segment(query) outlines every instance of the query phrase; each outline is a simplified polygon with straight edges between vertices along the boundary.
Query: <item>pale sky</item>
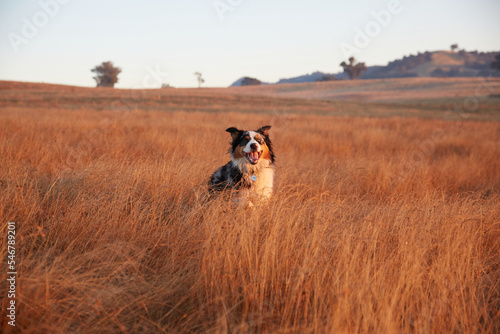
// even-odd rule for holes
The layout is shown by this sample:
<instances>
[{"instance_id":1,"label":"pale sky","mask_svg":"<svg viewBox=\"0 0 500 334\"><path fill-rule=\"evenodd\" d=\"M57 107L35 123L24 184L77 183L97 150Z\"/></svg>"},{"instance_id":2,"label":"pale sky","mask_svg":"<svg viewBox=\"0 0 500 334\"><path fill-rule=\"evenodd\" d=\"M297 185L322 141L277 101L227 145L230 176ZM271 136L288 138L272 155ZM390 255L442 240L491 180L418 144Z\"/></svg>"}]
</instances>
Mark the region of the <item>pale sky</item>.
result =
<instances>
[{"instance_id":1,"label":"pale sky","mask_svg":"<svg viewBox=\"0 0 500 334\"><path fill-rule=\"evenodd\" d=\"M456 43L467 50L500 51L500 0L361 0L357 1L295 0L147 0L140 1L124 0L36 0L0 0L0 80L9 80L54 83L81 86L95 86L90 69L104 61L111 61L122 69L116 88L158 88L163 82L178 87L195 87L197 83L193 72L202 72L206 87L227 86L242 76L250 76L268 82L318 71L333 73L341 71L339 64L351 55L369 65L383 65L402 56L427 51L448 50L450 45Z\"/></svg>"}]
</instances>

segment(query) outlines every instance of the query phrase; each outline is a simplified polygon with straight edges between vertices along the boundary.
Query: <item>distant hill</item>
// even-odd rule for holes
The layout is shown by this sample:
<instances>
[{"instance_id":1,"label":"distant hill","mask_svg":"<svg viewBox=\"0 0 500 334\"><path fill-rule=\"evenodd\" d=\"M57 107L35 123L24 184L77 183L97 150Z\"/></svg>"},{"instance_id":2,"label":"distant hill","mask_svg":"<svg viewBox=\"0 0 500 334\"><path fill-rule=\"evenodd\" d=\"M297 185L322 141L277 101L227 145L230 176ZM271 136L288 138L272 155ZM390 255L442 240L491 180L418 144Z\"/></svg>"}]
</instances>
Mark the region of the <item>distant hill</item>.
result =
<instances>
[{"instance_id":1,"label":"distant hill","mask_svg":"<svg viewBox=\"0 0 500 334\"><path fill-rule=\"evenodd\" d=\"M390 62L385 66L367 66L367 71L362 75L361 79L376 79L395 78L418 77L500 77L500 71L496 71L491 68L491 64L500 52L484 52L459 50L458 52L444 51L426 52L408 56ZM343 72L335 73L328 73L317 71L310 74L284 79L280 79L276 84L316 82L325 76L333 75L337 80L348 79L347 75ZM230 86L241 86L241 78Z\"/></svg>"},{"instance_id":2,"label":"distant hill","mask_svg":"<svg viewBox=\"0 0 500 334\"><path fill-rule=\"evenodd\" d=\"M391 62L386 66L381 66L366 73L361 77L367 79L409 77L480 77L495 76L500 77L500 72L492 69L491 64L500 52L479 52L475 51L469 52L462 50L457 52L447 51L426 52L408 56Z\"/></svg>"},{"instance_id":3,"label":"distant hill","mask_svg":"<svg viewBox=\"0 0 500 334\"><path fill-rule=\"evenodd\" d=\"M319 80L327 73L325 73L317 71L310 74L308 74L292 78L286 79L281 79L277 82L278 84L291 83L292 83L314 82Z\"/></svg>"}]
</instances>

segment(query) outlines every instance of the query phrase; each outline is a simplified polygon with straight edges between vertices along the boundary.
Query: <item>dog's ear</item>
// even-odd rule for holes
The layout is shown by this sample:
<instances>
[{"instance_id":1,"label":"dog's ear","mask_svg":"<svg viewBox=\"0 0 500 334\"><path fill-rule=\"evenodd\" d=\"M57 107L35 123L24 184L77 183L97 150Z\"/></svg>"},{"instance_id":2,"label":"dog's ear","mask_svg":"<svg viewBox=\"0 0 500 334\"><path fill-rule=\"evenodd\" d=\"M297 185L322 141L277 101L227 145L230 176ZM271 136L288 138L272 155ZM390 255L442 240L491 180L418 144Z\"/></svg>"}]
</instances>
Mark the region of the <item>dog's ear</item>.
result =
<instances>
[{"instance_id":1,"label":"dog's ear","mask_svg":"<svg viewBox=\"0 0 500 334\"><path fill-rule=\"evenodd\" d=\"M231 128L226 129L226 132L229 132L231 134L233 141L237 139L241 134L243 131L238 129L234 127L229 127Z\"/></svg>"},{"instance_id":2,"label":"dog's ear","mask_svg":"<svg viewBox=\"0 0 500 334\"><path fill-rule=\"evenodd\" d=\"M266 125L267 126L263 126L256 131L262 134L267 137L269 134L268 132L271 127L272 126Z\"/></svg>"}]
</instances>

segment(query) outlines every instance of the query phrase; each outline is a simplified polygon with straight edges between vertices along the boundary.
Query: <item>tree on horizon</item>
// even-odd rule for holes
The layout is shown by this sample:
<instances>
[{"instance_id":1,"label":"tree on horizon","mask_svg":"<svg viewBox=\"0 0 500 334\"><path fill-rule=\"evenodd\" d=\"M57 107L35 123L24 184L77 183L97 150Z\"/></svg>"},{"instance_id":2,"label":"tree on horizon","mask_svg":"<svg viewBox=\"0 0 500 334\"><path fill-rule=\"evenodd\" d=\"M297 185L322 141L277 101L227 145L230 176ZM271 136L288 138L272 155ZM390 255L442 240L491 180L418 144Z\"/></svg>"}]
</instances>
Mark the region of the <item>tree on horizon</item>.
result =
<instances>
[{"instance_id":1,"label":"tree on horizon","mask_svg":"<svg viewBox=\"0 0 500 334\"><path fill-rule=\"evenodd\" d=\"M199 72L195 72L194 74L197 78L198 84L198 88L201 88L201 84L202 84L206 81L202 78L202 74Z\"/></svg>"},{"instance_id":2,"label":"tree on horizon","mask_svg":"<svg viewBox=\"0 0 500 334\"><path fill-rule=\"evenodd\" d=\"M350 57L349 60L349 64L345 63L347 62L343 62L339 65L342 66L344 70L344 73L348 73L347 74L351 80L357 79L357 78L361 77L362 73L366 71L367 69L365 63L360 62L356 63L354 62L356 61L354 57Z\"/></svg>"},{"instance_id":3,"label":"tree on horizon","mask_svg":"<svg viewBox=\"0 0 500 334\"><path fill-rule=\"evenodd\" d=\"M110 87L114 88L114 84L118 82L118 76L122 71L120 67L115 67L111 61L108 61L101 64L90 70L91 72L95 72L96 76L92 78L96 81L96 87Z\"/></svg>"}]
</instances>

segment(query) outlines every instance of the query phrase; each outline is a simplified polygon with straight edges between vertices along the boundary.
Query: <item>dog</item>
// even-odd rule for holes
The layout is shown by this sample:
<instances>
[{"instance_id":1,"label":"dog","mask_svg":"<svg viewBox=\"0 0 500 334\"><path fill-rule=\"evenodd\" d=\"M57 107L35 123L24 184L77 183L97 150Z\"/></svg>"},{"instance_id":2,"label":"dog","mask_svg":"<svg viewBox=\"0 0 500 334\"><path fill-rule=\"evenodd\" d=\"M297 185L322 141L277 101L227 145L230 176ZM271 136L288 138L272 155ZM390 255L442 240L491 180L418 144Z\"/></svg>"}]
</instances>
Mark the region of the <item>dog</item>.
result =
<instances>
[{"instance_id":1,"label":"dog","mask_svg":"<svg viewBox=\"0 0 500 334\"><path fill-rule=\"evenodd\" d=\"M225 130L230 133L232 138L231 146L229 150L232 160L225 165L216 170L211 177L209 183L209 190L212 194L231 189L237 191L237 202L244 202L248 201L251 207L253 205L252 201L262 201L270 198L272 193L274 180L275 168L275 156L272 147L272 143L268 133L271 126L264 126L254 131L248 131L240 130L235 127L231 127Z\"/></svg>"}]
</instances>

